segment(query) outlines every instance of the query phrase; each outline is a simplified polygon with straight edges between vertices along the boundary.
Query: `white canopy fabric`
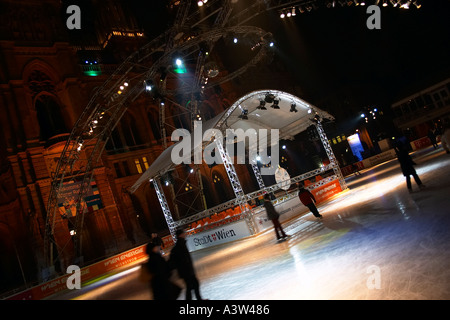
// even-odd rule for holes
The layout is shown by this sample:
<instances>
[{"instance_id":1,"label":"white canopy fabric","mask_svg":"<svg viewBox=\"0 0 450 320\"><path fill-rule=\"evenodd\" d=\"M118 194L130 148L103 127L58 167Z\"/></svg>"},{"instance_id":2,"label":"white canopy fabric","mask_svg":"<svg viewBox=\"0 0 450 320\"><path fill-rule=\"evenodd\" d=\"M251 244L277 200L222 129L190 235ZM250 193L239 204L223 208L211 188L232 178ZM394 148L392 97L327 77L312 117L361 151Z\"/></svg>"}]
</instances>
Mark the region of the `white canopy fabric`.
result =
<instances>
[{"instance_id":1,"label":"white canopy fabric","mask_svg":"<svg viewBox=\"0 0 450 320\"><path fill-rule=\"evenodd\" d=\"M334 120L334 117L322 110L295 96L285 92L274 90L258 90L250 93L240 98L230 107L218 115L202 124L202 136L208 129L218 129L225 135L226 129L241 129L245 131L248 129L279 129L279 139L293 139L295 135L305 130L314 123L312 119L317 115L322 119ZM157 176L163 174L177 165L172 162L172 150L181 142L177 142L166 149L161 154L140 177L130 189L133 194L142 184ZM191 151L200 146L192 138ZM266 110L260 109L261 101L264 101ZM273 101L278 101L278 108L273 108ZM211 142L208 141L201 144L208 144Z\"/></svg>"}]
</instances>

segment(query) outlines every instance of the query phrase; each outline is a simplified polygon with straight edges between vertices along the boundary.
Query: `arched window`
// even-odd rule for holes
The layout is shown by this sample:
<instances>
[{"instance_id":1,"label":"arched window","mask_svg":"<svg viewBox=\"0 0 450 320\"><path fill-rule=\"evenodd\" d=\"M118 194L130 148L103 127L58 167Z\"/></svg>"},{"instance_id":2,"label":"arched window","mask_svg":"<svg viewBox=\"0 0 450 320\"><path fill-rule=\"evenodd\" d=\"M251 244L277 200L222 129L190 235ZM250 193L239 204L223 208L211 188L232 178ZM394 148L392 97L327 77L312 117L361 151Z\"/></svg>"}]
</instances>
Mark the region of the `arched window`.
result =
<instances>
[{"instance_id":1,"label":"arched window","mask_svg":"<svg viewBox=\"0 0 450 320\"><path fill-rule=\"evenodd\" d=\"M40 129L40 140L45 141L54 136L60 134L69 132L64 122L61 111L60 106L54 96L45 94L41 94L36 100L35 103L35 107L37 114L38 121Z\"/></svg>"},{"instance_id":2,"label":"arched window","mask_svg":"<svg viewBox=\"0 0 450 320\"><path fill-rule=\"evenodd\" d=\"M158 114L154 112L149 112L147 113L148 119L150 124L154 139L156 140L160 140L161 138L161 132L159 122Z\"/></svg>"},{"instance_id":3,"label":"arched window","mask_svg":"<svg viewBox=\"0 0 450 320\"><path fill-rule=\"evenodd\" d=\"M137 128L137 123L134 117L128 113L125 113L116 127L112 132L105 148L110 151L114 150L119 151L119 150L124 151L128 147L133 147L138 146L143 144L143 142Z\"/></svg>"}]
</instances>

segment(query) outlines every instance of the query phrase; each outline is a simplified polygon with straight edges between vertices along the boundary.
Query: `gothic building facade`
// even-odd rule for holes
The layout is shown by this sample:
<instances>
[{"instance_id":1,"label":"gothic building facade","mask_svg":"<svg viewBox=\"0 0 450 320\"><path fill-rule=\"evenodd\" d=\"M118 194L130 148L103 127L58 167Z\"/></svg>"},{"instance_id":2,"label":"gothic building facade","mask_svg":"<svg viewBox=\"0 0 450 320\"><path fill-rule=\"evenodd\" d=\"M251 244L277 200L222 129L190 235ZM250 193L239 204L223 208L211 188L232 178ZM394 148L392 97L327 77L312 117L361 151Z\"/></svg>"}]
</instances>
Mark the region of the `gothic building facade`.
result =
<instances>
[{"instance_id":1,"label":"gothic building facade","mask_svg":"<svg viewBox=\"0 0 450 320\"><path fill-rule=\"evenodd\" d=\"M102 84L125 58L149 40L123 1L85 1L90 9L92 33L81 35L66 28L65 1L53 0L30 0L24 1L0 0L0 290L2 294L17 288L31 285L40 280L40 270L44 263L43 252L47 202L50 191L52 178L61 153L72 129L98 86ZM147 97L139 97L128 109L112 133L100 162L94 169L95 194L99 194L100 202L84 220L88 235L83 246L84 261L94 261L144 242L152 231L164 231L167 227L155 192L148 183L131 196L127 191L163 150L158 105ZM249 81L244 77L237 86L230 83L207 92L200 111L206 119L220 113L242 94L251 89L262 88L261 77L252 77L260 82ZM222 166L209 167L205 165L201 169L201 177L205 192L206 206L211 207L234 197ZM186 127L191 119L170 103L166 110L168 126L175 128ZM244 167L239 174L248 188L256 188L257 182ZM286 89L288 79L283 75L272 73L272 77L278 88ZM184 208L179 208L178 219L186 214Z\"/></svg>"}]
</instances>

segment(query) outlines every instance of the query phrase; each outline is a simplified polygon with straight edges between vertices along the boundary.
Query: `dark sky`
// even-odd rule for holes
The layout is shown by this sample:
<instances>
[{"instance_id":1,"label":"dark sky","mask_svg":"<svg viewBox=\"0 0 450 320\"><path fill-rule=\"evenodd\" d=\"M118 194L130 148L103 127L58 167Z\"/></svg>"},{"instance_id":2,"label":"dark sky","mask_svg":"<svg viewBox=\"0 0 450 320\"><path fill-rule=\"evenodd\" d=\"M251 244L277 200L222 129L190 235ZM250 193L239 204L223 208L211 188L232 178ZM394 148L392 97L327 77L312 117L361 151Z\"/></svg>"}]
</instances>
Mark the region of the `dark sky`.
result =
<instances>
[{"instance_id":1,"label":"dark sky","mask_svg":"<svg viewBox=\"0 0 450 320\"><path fill-rule=\"evenodd\" d=\"M341 98L350 95L353 101L362 105L381 104L391 103L405 95L416 91L445 78L450 76L450 1L423 1L424 5L418 10L414 6L409 10L390 7L381 9L381 30L369 30L366 26L366 21L369 16L365 7L349 7L323 8L294 17L276 20L278 12L269 13L270 18L257 18L259 24L274 33L280 54L310 98L318 102L332 96Z\"/></svg>"},{"instance_id":2,"label":"dark sky","mask_svg":"<svg viewBox=\"0 0 450 320\"><path fill-rule=\"evenodd\" d=\"M381 30L369 30L366 26L366 20L371 16L365 12L367 7L343 6L338 5L334 8L321 7L308 13L299 14L295 17L280 19L278 10L268 11L250 20L245 24L258 26L274 34L277 45L277 54L292 74L305 96L300 97L323 108L331 110L347 105L354 109L375 105L387 107L397 100L446 78L450 75L450 0L422 1L422 8L418 9L412 5L410 11L390 6L381 8ZM145 28L147 35L158 35L171 25L171 19L166 8L167 0L156 0L146 1L128 0L123 2L134 11L141 26ZM253 0L239 0L236 6L244 7ZM81 2L89 0L76 0ZM192 7L197 7L193 2Z\"/></svg>"},{"instance_id":3,"label":"dark sky","mask_svg":"<svg viewBox=\"0 0 450 320\"><path fill-rule=\"evenodd\" d=\"M366 21L370 15L366 13L366 7L348 6L331 8L321 7L308 13L299 14L295 17L280 19L278 11L274 10L266 12L245 23L258 26L274 34L277 44L277 51L280 58L291 72L307 97L302 97L316 104L337 104L328 108L339 107L339 101L345 100L356 109L359 104L363 107L376 104L388 106L403 96L413 93L450 75L450 0L435 0L422 2L422 8L418 9L412 5L410 10L390 7L381 7L381 30L369 30L366 26ZM156 34L165 30L168 22L158 19L163 16L165 0L152 0L148 8L137 6L138 17L148 31L151 30ZM244 6L247 0L239 0L237 5Z\"/></svg>"},{"instance_id":4,"label":"dark sky","mask_svg":"<svg viewBox=\"0 0 450 320\"><path fill-rule=\"evenodd\" d=\"M366 26L367 14L364 7L322 8L307 14L298 15L294 18L280 20L268 27L279 41L278 46L284 61L289 65L299 82L311 96L316 99L328 94L350 91L368 104L373 100L383 100L389 102L410 90L414 90L435 80L449 75L450 67L450 1L427 1L419 11L414 7L409 10L389 7L381 9L381 30L369 30Z\"/></svg>"}]
</instances>

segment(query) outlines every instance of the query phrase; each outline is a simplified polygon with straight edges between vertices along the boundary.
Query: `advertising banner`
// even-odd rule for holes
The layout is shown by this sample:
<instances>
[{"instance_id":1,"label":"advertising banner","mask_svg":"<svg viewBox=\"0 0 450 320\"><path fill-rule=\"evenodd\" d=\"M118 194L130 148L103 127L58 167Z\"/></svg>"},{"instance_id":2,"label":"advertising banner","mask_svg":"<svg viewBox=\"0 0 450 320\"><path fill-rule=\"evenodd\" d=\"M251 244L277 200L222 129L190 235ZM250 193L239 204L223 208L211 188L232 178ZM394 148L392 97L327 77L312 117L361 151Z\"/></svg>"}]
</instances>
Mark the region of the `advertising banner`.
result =
<instances>
[{"instance_id":1,"label":"advertising banner","mask_svg":"<svg viewBox=\"0 0 450 320\"><path fill-rule=\"evenodd\" d=\"M63 216L72 217L76 216L77 210L77 200L79 192L82 182L76 182L72 180L71 181L65 182L62 187L58 196L58 205L59 213ZM91 212L103 208L99 190L95 181L91 181L90 186L88 186L88 190L85 197L81 204L84 205L84 212Z\"/></svg>"},{"instance_id":2,"label":"advertising banner","mask_svg":"<svg viewBox=\"0 0 450 320\"><path fill-rule=\"evenodd\" d=\"M245 220L242 220L237 222L222 226L222 227L198 233L191 235L186 238L187 244L189 251L193 251L225 243L244 238L251 235L250 231Z\"/></svg>"}]
</instances>

